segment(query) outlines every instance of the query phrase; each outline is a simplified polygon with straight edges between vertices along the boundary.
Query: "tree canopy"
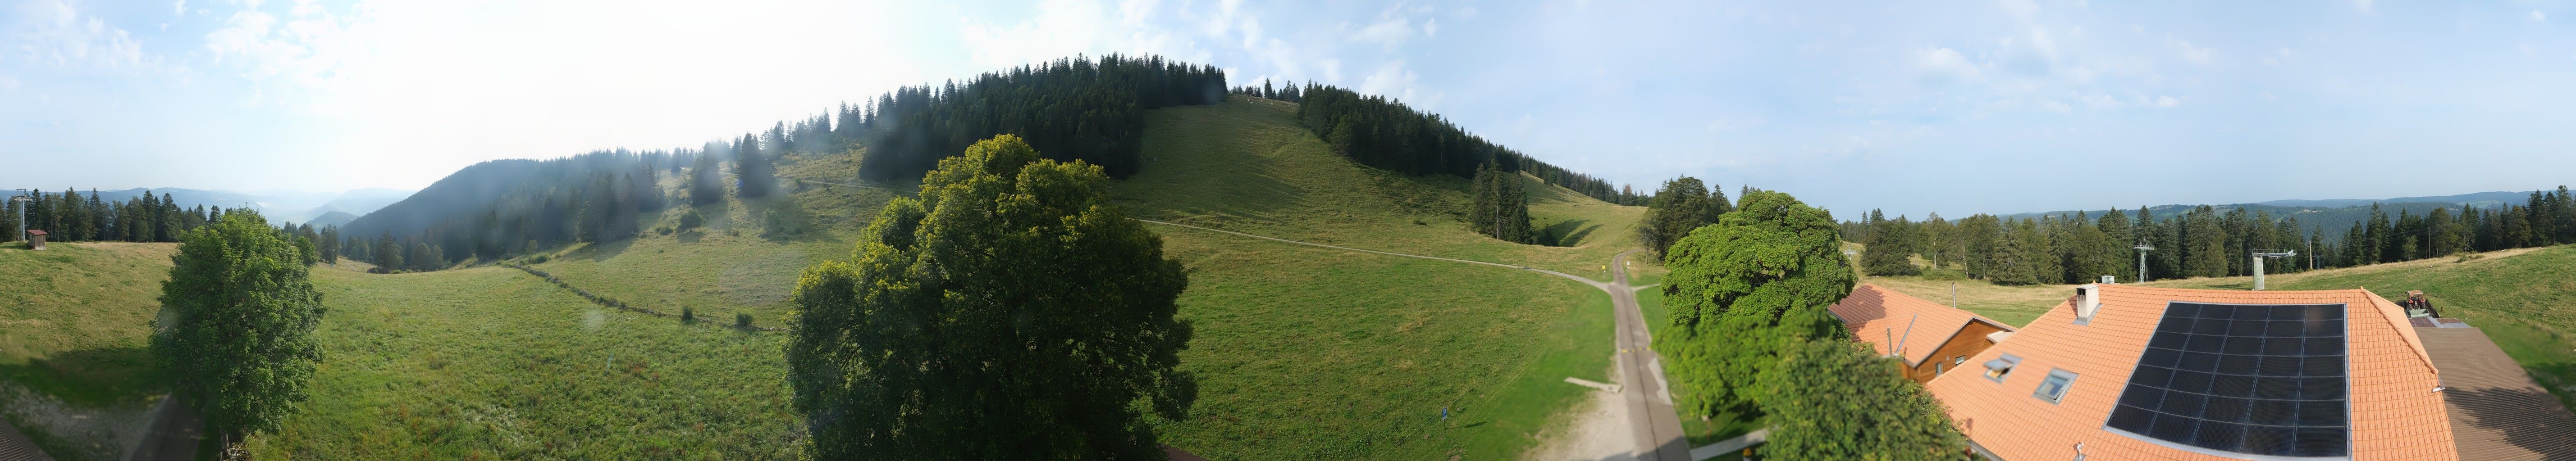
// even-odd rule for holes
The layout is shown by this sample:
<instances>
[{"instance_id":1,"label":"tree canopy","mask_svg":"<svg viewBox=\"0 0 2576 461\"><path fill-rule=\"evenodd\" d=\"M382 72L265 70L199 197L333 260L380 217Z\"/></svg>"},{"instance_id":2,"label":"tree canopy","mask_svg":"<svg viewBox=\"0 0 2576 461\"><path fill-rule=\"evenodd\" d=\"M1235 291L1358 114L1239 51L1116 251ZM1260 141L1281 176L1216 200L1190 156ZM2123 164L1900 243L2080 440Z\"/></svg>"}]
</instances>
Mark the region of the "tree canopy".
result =
<instances>
[{"instance_id":1,"label":"tree canopy","mask_svg":"<svg viewBox=\"0 0 2576 461\"><path fill-rule=\"evenodd\" d=\"M1915 382L1905 378L1896 359L1877 356L1868 345L1842 340L1817 340L1789 344L1780 354L1782 360L1759 376L1760 387L1771 390L1761 404L1776 425L1762 451L1766 458L1789 460L1966 460L1966 440L1952 425L1943 406Z\"/></svg>"},{"instance_id":2,"label":"tree canopy","mask_svg":"<svg viewBox=\"0 0 2576 461\"><path fill-rule=\"evenodd\" d=\"M1401 103L1378 96L1367 96L1342 88L1311 83L1295 93L1301 102L1297 114L1302 124L1342 155L1364 165L1412 175L1446 174L1470 179L1489 162L1502 172L1525 172L1549 183L1611 203L1634 204L1636 198L1598 178L1542 162L1473 135L1437 115L1417 111Z\"/></svg>"},{"instance_id":3,"label":"tree canopy","mask_svg":"<svg viewBox=\"0 0 2576 461\"><path fill-rule=\"evenodd\" d=\"M324 313L321 294L311 284L304 253L283 230L270 228L256 212L232 212L210 225L185 231L160 300L171 315L152 339L150 348L160 368L176 380L176 392L202 413L210 430L227 436L274 429L308 397L307 383L323 355L312 333Z\"/></svg>"},{"instance_id":4,"label":"tree canopy","mask_svg":"<svg viewBox=\"0 0 2576 461\"><path fill-rule=\"evenodd\" d=\"M808 268L794 291L795 321L787 349L794 408L806 415L811 459L1164 459L1142 410L1149 408L1164 418L1181 419L1195 398L1195 378L1175 368L1193 330L1173 317L1187 278L1179 261L1163 257L1160 238L1140 226L1106 195L1107 176L1098 165L1042 159L1036 150L1015 136L1003 135L971 146L927 174L918 199L895 198L862 233L853 262L827 262Z\"/></svg>"},{"instance_id":5,"label":"tree canopy","mask_svg":"<svg viewBox=\"0 0 2576 461\"><path fill-rule=\"evenodd\" d=\"M1680 410L1705 414L1742 410L1759 400L1761 390L1754 383L1759 372L1775 362L1781 349L1798 341L1849 336L1826 308L1851 294L1857 276L1840 250L1838 228L1828 212L1809 206L1784 193L1748 189L1735 210L1721 216L1716 224L1701 227L1673 245L1665 263L1671 270L1664 282L1668 307L1667 332L1655 335L1656 347L1677 359L1669 369Z\"/></svg>"}]
</instances>

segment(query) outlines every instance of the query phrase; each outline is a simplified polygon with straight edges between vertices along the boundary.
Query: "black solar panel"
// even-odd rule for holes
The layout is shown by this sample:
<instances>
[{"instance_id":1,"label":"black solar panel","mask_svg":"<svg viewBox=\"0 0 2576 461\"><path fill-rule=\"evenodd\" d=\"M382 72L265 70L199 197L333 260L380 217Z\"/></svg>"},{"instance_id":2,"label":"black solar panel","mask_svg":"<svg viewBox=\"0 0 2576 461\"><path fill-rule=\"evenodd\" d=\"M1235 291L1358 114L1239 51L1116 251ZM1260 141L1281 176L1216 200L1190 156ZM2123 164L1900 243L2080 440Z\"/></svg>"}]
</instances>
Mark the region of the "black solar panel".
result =
<instances>
[{"instance_id":1,"label":"black solar panel","mask_svg":"<svg viewBox=\"0 0 2576 461\"><path fill-rule=\"evenodd\" d=\"M2174 302L2169 305L2107 423L2111 428L2183 445L2254 455L2309 457L2349 456L2345 305L2225 305Z\"/></svg>"}]
</instances>

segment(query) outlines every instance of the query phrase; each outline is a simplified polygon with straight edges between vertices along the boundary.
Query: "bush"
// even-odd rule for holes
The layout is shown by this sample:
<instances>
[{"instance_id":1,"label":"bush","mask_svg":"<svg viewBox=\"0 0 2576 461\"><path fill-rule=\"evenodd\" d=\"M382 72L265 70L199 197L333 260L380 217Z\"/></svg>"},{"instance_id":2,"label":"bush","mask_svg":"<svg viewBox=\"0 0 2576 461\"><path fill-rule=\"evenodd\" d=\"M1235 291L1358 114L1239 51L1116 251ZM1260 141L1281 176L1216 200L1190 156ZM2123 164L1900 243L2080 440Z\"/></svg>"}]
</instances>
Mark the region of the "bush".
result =
<instances>
[{"instance_id":1,"label":"bush","mask_svg":"<svg viewBox=\"0 0 2576 461\"><path fill-rule=\"evenodd\" d=\"M695 319L693 308L688 307L684 307L680 317L684 323L694 323Z\"/></svg>"},{"instance_id":2,"label":"bush","mask_svg":"<svg viewBox=\"0 0 2576 461\"><path fill-rule=\"evenodd\" d=\"M691 210L682 214L679 218L678 232L687 232L703 225L704 221L702 216L695 210Z\"/></svg>"},{"instance_id":3,"label":"bush","mask_svg":"<svg viewBox=\"0 0 2576 461\"><path fill-rule=\"evenodd\" d=\"M735 327L740 328L747 329L752 327L753 316L747 313L740 313L738 312L735 317Z\"/></svg>"}]
</instances>

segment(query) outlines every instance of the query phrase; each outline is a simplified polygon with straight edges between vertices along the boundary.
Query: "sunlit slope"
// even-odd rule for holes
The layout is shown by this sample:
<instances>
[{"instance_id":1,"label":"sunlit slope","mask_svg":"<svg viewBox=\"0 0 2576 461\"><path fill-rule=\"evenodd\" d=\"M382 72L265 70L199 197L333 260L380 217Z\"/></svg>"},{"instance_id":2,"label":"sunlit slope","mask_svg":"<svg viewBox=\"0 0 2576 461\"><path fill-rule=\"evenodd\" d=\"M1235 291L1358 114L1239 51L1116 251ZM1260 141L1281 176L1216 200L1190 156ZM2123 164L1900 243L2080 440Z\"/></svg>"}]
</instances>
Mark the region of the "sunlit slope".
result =
<instances>
[{"instance_id":1,"label":"sunlit slope","mask_svg":"<svg viewBox=\"0 0 2576 461\"><path fill-rule=\"evenodd\" d=\"M1151 225L1165 239L1167 254L1188 264L1192 279L1180 311L1198 333L1182 364L1201 377L1200 399L1191 420L1163 425L1166 443L1216 459L1498 459L1517 457L1588 389L1563 383L1565 376L1607 380L1611 325L1606 296L1584 285L1527 271L1314 248L1170 226ZM1144 172L1114 185L1116 197L1140 217L1320 243L1540 266L1591 275L1628 244L1639 208L1610 206L1551 186L1532 188L1533 213L1543 226L1569 220L1562 228L1582 231L1574 249L1504 243L1471 233L1458 219L1469 204L1466 181L1447 176L1407 177L1344 161L1296 124L1290 104L1238 97L1224 104L1161 109L1148 113Z\"/></svg>"},{"instance_id":2,"label":"sunlit slope","mask_svg":"<svg viewBox=\"0 0 2576 461\"><path fill-rule=\"evenodd\" d=\"M1166 241L1167 255L1187 263L1192 279L1180 313L1197 331L1182 365L1201 378L1200 399L1189 420L1163 424L1167 444L1218 459L1417 459L1462 454L1478 460L1515 457L1586 389L1562 382L1568 376L1607 381L1610 327L1606 296L1580 284L1526 271L1321 249L1148 223ZM1239 98L1223 104L1149 111L1144 173L1114 183L1113 194L1138 217L1349 246L1531 265L1603 278L1610 255L1635 247L1633 225L1643 208L1614 206L1527 178L1534 219L1573 248L1503 243L1471 233L1458 219L1469 204L1466 181L1447 176L1410 177L1359 166L1337 156L1295 124L1291 105ZM709 220L705 230L572 250L537 267L592 292L668 312L691 306L704 316L728 319L733 311L753 313L761 326L780 326L786 298L802 268L816 261L848 258L857 232L892 193L819 183L849 181L855 166L846 156L798 156L782 165L782 177L811 179L795 197L799 210L813 217L814 231L787 237L763 236L760 216L770 208L733 200L696 209ZM680 208L644 228L675 224Z\"/></svg>"},{"instance_id":3,"label":"sunlit slope","mask_svg":"<svg viewBox=\"0 0 2576 461\"><path fill-rule=\"evenodd\" d=\"M317 270L312 274L329 310L316 332L326 356L311 382L311 400L276 433L250 438L248 448L261 459L792 459L793 416L783 380L782 335L685 325L674 319L638 315L599 307L526 273L499 267L392 275Z\"/></svg>"},{"instance_id":4,"label":"sunlit slope","mask_svg":"<svg viewBox=\"0 0 2576 461\"><path fill-rule=\"evenodd\" d=\"M1566 236L1572 247L1508 244L1477 236L1462 222L1470 207L1469 180L1445 175L1408 176L1359 165L1334 154L1326 144L1298 125L1293 104L1238 96L1221 105L1166 108L1149 112L1144 148L1147 168L1116 186L1116 197L1134 208L1139 217L1319 243L1519 264L1608 279L1601 266L1615 253L1635 248L1634 227L1645 208L1616 206L1528 178L1532 217L1552 236Z\"/></svg>"},{"instance_id":5,"label":"sunlit slope","mask_svg":"<svg viewBox=\"0 0 2576 461\"><path fill-rule=\"evenodd\" d=\"M2268 276L2266 288L2300 290L2367 288L2390 300L2404 300L2407 290L2424 290L2443 316L2463 319L2482 330L2537 380L2570 406L2576 406L2576 244L2552 247L2507 250L2452 257ZM2147 285L2195 288L2250 289L2251 277L2224 277L2151 282Z\"/></svg>"},{"instance_id":6,"label":"sunlit slope","mask_svg":"<svg viewBox=\"0 0 2576 461\"><path fill-rule=\"evenodd\" d=\"M43 251L26 251L14 243L0 246L0 296L0 417L5 417L58 459L109 459L122 452L121 440L141 429L138 423L150 400L162 387L152 377L148 346L151 321L158 312L161 282L167 278L176 243L56 243Z\"/></svg>"},{"instance_id":7,"label":"sunlit slope","mask_svg":"<svg viewBox=\"0 0 2576 461\"><path fill-rule=\"evenodd\" d=\"M849 259L857 232L895 192L788 180L780 188L788 196L747 202L732 196L719 203L690 208L686 197L672 199L673 206L640 227L647 232L633 239L601 245L579 245L535 266L583 289L634 305L674 313L688 307L703 316L730 321L736 313L752 313L756 325L782 328L787 298L803 268L828 259ZM797 155L781 161L782 176L819 179L851 176L857 165L846 155ZM792 234L769 234L764 222L774 214L799 221L806 231ZM656 227L677 228L680 214L695 210L706 223L694 232L663 234ZM676 178L664 178L664 187L679 191L683 184Z\"/></svg>"}]
</instances>

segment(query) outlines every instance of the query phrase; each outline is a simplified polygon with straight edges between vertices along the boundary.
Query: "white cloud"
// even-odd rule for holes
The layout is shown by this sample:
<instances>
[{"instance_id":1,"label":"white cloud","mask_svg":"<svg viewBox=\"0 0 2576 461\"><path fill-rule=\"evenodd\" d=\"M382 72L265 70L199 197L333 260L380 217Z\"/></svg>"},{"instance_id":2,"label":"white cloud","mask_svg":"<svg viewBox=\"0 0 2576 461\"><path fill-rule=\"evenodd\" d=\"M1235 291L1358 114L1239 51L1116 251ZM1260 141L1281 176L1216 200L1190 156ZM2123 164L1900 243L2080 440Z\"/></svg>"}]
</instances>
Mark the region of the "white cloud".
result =
<instances>
[{"instance_id":1,"label":"white cloud","mask_svg":"<svg viewBox=\"0 0 2576 461\"><path fill-rule=\"evenodd\" d=\"M2028 20L2035 16L2039 7L2033 0L1998 0L1998 6L2017 19Z\"/></svg>"},{"instance_id":2,"label":"white cloud","mask_svg":"<svg viewBox=\"0 0 2576 461\"><path fill-rule=\"evenodd\" d=\"M2214 52L2213 48L2196 46L2190 42L2168 38L2169 43L2176 48L2183 59L2193 63L2205 65L2214 64Z\"/></svg>"},{"instance_id":3,"label":"white cloud","mask_svg":"<svg viewBox=\"0 0 2576 461\"><path fill-rule=\"evenodd\" d=\"M2040 102L2042 109L2063 114L2072 112L2072 107L2066 104L2053 100L2044 100Z\"/></svg>"},{"instance_id":4,"label":"white cloud","mask_svg":"<svg viewBox=\"0 0 2576 461\"><path fill-rule=\"evenodd\" d=\"M1397 98L1413 108L1426 108L1436 100L1426 100L1413 88L1419 88L1419 82L1422 82L1422 75L1414 75L1414 70L1406 70L1403 59L1394 59L1394 62L1387 62L1378 67L1378 72L1372 72L1360 82L1360 93L1371 95L1386 95L1386 98Z\"/></svg>"},{"instance_id":5,"label":"white cloud","mask_svg":"<svg viewBox=\"0 0 2576 461\"><path fill-rule=\"evenodd\" d=\"M2361 13L2369 13L2373 12L2374 6L2373 0L2352 0L2355 6Z\"/></svg>"},{"instance_id":6,"label":"white cloud","mask_svg":"<svg viewBox=\"0 0 2576 461\"><path fill-rule=\"evenodd\" d=\"M174 16L180 15L184 15L186 11L186 0L177 0L174 5Z\"/></svg>"},{"instance_id":7,"label":"white cloud","mask_svg":"<svg viewBox=\"0 0 2576 461\"><path fill-rule=\"evenodd\" d=\"M1351 39L1355 41L1379 44L1391 50L1396 46L1400 45L1413 34L1414 30L1410 25L1407 18L1395 17L1389 17L1368 25L1352 33Z\"/></svg>"},{"instance_id":8,"label":"white cloud","mask_svg":"<svg viewBox=\"0 0 2576 461\"><path fill-rule=\"evenodd\" d=\"M1092 51L1107 32L1112 20L1104 7L1096 2L1081 0L1047 0L1038 5L1036 17L1026 22L1005 26L997 26L968 20L958 31L974 63L990 67L1006 67L1045 61Z\"/></svg>"},{"instance_id":9,"label":"white cloud","mask_svg":"<svg viewBox=\"0 0 2576 461\"><path fill-rule=\"evenodd\" d=\"M1425 20L1424 24L1422 28L1424 36L1428 37L1437 35L1439 27L1437 22L1437 18L1430 18Z\"/></svg>"},{"instance_id":10,"label":"white cloud","mask_svg":"<svg viewBox=\"0 0 2576 461\"><path fill-rule=\"evenodd\" d=\"M2155 100L2155 105L2158 107L2169 108L2176 107L2181 103L2178 99L2171 96L2160 96Z\"/></svg>"},{"instance_id":11,"label":"white cloud","mask_svg":"<svg viewBox=\"0 0 2576 461\"><path fill-rule=\"evenodd\" d=\"M0 55L15 51L25 60L66 67L87 68L134 69L158 66L143 51L140 42L124 29L107 25L101 18L83 14L68 3L57 0L45 0L21 4L16 15L21 21L5 29L15 32L0 32L0 43L11 43L13 49L0 49Z\"/></svg>"},{"instance_id":12,"label":"white cloud","mask_svg":"<svg viewBox=\"0 0 2576 461\"><path fill-rule=\"evenodd\" d=\"M1916 51L1913 61L1919 71L1937 80L1970 82L1983 80L1982 71L1974 64L1970 63L1964 55L1950 48L1942 47Z\"/></svg>"},{"instance_id":13,"label":"white cloud","mask_svg":"<svg viewBox=\"0 0 2576 461\"><path fill-rule=\"evenodd\" d=\"M2544 12L2537 10L2533 10L2528 13L2528 17L2535 22L2540 22L2545 21L2547 16Z\"/></svg>"}]
</instances>

